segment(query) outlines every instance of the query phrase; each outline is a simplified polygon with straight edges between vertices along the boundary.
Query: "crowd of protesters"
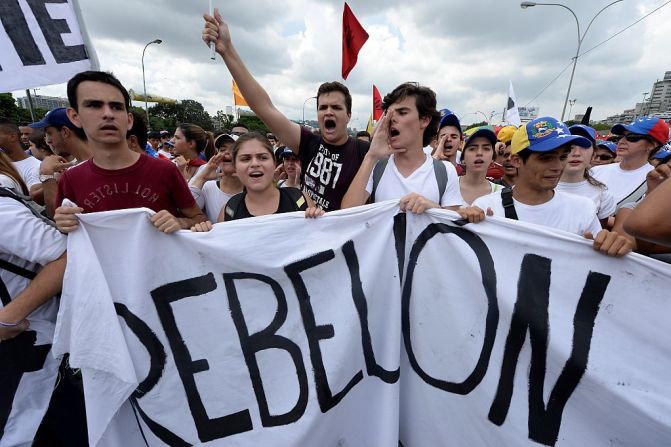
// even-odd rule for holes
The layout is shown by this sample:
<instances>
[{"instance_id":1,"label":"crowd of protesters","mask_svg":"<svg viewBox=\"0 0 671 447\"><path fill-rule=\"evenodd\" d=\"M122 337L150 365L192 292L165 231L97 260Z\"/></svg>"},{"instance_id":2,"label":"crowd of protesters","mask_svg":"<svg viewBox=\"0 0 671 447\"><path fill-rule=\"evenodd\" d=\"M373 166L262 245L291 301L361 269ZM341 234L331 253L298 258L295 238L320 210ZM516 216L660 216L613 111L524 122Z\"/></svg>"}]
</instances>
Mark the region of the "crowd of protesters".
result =
<instances>
[{"instance_id":1,"label":"crowd of protesters","mask_svg":"<svg viewBox=\"0 0 671 447\"><path fill-rule=\"evenodd\" d=\"M633 250L664 260L671 249L671 173L668 124L657 117L641 117L632 123L615 125L603 140L590 125L568 126L553 117L540 117L520 126L481 127L465 133L455 113L437 110L436 94L429 88L415 83L402 83L383 98L383 114L372 135L362 131L353 138L347 132L353 100L346 86L338 82L326 82L317 89L318 134L288 119L273 104L269 95L250 73L232 43L227 25L218 12L205 18L203 41L214 44L249 105L273 133L258 134L238 123L214 135L191 123L182 123L175 130L149 131L141 114L131 113L129 93L111 73L83 72L70 79L67 90L70 107L53 109L39 121L26 126L0 118L0 223L3 235L0 241L0 341L5 344L21 337L28 327L54 327L57 303L53 298L62 285L66 254L66 234L79 229L77 214L143 207L154 211L151 221L158 231L170 233L180 230L209 231L215 223L300 210L309 218L318 218L326 212L388 200L399 200L401 210L418 214L435 207L456 211L463 220L476 224L491 215L516 219L570 232L592 240L594 249L610 256L622 257ZM86 435L71 426L49 429L46 417L37 439L59 436L66 445L78 445ZM50 414L71 403L78 390L69 389L67 400L53 399Z\"/></svg>"}]
</instances>

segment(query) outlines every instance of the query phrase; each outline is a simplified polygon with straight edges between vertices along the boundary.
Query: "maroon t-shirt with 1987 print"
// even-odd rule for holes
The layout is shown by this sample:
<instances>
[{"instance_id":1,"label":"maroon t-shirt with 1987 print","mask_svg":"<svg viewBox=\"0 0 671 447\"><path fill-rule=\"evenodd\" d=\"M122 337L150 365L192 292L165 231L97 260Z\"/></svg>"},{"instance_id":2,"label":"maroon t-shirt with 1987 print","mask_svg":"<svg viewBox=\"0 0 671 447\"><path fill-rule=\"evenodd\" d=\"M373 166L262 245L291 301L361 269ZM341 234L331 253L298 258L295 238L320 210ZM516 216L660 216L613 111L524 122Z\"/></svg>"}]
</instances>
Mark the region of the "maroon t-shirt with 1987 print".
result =
<instances>
[{"instance_id":1,"label":"maroon t-shirt with 1987 print","mask_svg":"<svg viewBox=\"0 0 671 447\"><path fill-rule=\"evenodd\" d=\"M63 199L67 198L83 209L85 213L144 207L157 211L166 210L175 216L180 217L179 210L195 206L195 202L182 175L172 162L150 157L142 154L136 163L126 168L115 170L102 169L90 159L64 172L59 181L56 206L60 206Z\"/></svg>"}]
</instances>

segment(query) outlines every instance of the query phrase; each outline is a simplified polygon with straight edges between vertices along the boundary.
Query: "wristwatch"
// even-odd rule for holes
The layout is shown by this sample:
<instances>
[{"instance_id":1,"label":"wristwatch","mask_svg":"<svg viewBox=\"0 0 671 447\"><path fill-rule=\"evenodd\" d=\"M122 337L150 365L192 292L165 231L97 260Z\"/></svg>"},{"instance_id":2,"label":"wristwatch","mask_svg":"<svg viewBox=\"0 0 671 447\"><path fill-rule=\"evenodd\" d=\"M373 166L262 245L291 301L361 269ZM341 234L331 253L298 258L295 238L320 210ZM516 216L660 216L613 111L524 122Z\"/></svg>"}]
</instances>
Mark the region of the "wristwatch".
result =
<instances>
[{"instance_id":1,"label":"wristwatch","mask_svg":"<svg viewBox=\"0 0 671 447\"><path fill-rule=\"evenodd\" d=\"M56 178L54 174L41 174L39 175L39 179L41 182L45 182L49 180L55 180Z\"/></svg>"}]
</instances>

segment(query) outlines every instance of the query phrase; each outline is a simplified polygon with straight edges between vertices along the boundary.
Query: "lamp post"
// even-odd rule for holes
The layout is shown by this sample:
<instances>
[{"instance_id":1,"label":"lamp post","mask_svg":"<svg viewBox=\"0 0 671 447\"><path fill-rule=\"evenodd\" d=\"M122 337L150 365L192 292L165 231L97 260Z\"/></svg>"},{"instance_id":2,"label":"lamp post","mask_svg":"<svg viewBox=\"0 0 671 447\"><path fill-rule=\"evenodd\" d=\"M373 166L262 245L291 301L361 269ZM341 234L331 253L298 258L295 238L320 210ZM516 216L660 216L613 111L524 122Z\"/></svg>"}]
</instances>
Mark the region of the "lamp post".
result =
<instances>
[{"instance_id":1,"label":"lamp post","mask_svg":"<svg viewBox=\"0 0 671 447\"><path fill-rule=\"evenodd\" d=\"M302 124L305 125L305 107L308 101L312 99L316 99L318 97L314 96L312 96L305 99L302 109Z\"/></svg>"},{"instance_id":2,"label":"lamp post","mask_svg":"<svg viewBox=\"0 0 671 447\"><path fill-rule=\"evenodd\" d=\"M477 110L479 111L477 111L473 113L478 113L482 115L484 119L486 124L489 124L489 120L487 116L484 112Z\"/></svg>"},{"instance_id":3,"label":"lamp post","mask_svg":"<svg viewBox=\"0 0 671 447\"><path fill-rule=\"evenodd\" d=\"M647 95L648 97L649 92L644 92L643 95L643 99L641 107L641 117L646 116L645 109L645 104Z\"/></svg>"},{"instance_id":4,"label":"lamp post","mask_svg":"<svg viewBox=\"0 0 671 447\"><path fill-rule=\"evenodd\" d=\"M574 17L576 22L578 35L578 44L576 53L573 59L573 66L561 116L561 121L564 120L565 113L570 94L573 79L582 43L589 29L596 18L607 8L623 0L616 0L602 8L591 20L581 36L580 29L580 24L577 16L572 9L565 5L557 3L539 3L527 1L521 2L520 7L524 9L535 6L558 6L568 10Z\"/></svg>"},{"instance_id":5,"label":"lamp post","mask_svg":"<svg viewBox=\"0 0 671 447\"><path fill-rule=\"evenodd\" d=\"M145 75L144 60L145 52L148 46L152 44L162 44L162 39L156 39L146 44L143 50L141 62L142 68L143 84L143 88L145 100L145 111L148 129L150 127L148 111L148 106Z\"/></svg>"},{"instance_id":6,"label":"lamp post","mask_svg":"<svg viewBox=\"0 0 671 447\"><path fill-rule=\"evenodd\" d=\"M577 100L578 99L572 99L570 100L569 101L569 119L570 119L572 112L572 108L575 104Z\"/></svg>"}]
</instances>

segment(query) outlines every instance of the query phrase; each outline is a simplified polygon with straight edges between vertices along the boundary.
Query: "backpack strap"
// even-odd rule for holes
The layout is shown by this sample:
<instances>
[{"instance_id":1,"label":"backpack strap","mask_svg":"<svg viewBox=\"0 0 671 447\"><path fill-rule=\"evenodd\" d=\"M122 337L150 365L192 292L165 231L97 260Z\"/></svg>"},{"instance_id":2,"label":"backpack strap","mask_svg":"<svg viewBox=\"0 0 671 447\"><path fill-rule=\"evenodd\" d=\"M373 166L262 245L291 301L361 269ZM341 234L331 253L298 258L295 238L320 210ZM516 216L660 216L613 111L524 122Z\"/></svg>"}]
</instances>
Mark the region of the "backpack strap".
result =
<instances>
[{"instance_id":1,"label":"backpack strap","mask_svg":"<svg viewBox=\"0 0 671 447\"><path fill-rule=\"evenodd\" d=\"M4 187L0 187L0 197L10 198L17 201L21 203L30 210L33 215L47 224L53 227L56 227L54 221L47 215L46 208L40 205L33 201L30 197L24 196L15 192L8 188Z\"/></svg>"},{"instance_id":2,"label":"backpack strap","mask_svg":"<svg viewBox=\"0 0 671 447\"><path fill-rule=\"evenodd\" d=\"M244 191L235 195L228 200L225 207L225 215L229 218L226 220L235 220L235 215L240 204L242 200L244 200L245 195L246 195Z\"/></svg>"},{"instance_id":3,"label":"backpack strap","mask_svg":"<svg viewBox=\"0 0 671 447\"><path fill-rule=\"evenodd\" d=\"M438 201L439 205L443 205L439 202L441 202L443 196L446 190L448 179L447 170L444 163L441 161L433 158L433 165L435 177L438 185L439 193L439 197Z\"/></svg>"},{"instance_id":4,"label":"backpack strap","mask_svg":"<svg viewBox=\"0 0 671 447\"><path fill-rule=\"evenodd\" d=\"M381 178L388 163L388 158L378 161L374 167L373 172L373 185L371 193L369 200L369 203L375 203L375 194L378 186L380 182Z\"/></svg>"},{"instance_id":5,"label":"backpack strap","mask_svg":"<svg viewBox=\"0 0 671 447\"><path fill-rule=\"evenodd\" d=\"M514 220L519 220L514 206L512 187L505 187L501 192L501 196L502 204L505 213L505 217Z\"/></svg>"},{"instance_id":6,"label":"backpack strap","mask_svg":"<svg viewBox=\"0 0 671 447\"><path fill-rule=\"evenodd\" d=\"M617 204L618 209L625 204L639 201L647 191L647 180L644 180L636 189L627 196L619 201Z\"/></svg>"},{"instance_id":7,"label":"backpack strap","mask_svg":"<svg viewBox=\"0 0 671 447\"><path fill-rule=\"evenodd\" d=\"M291 187L281 188L280 191L281 194L286 194L290 199L295 206L295 211L303 211L307 209L307 202L303 193L300 189Z\"/></svg>"}]
</instances>

